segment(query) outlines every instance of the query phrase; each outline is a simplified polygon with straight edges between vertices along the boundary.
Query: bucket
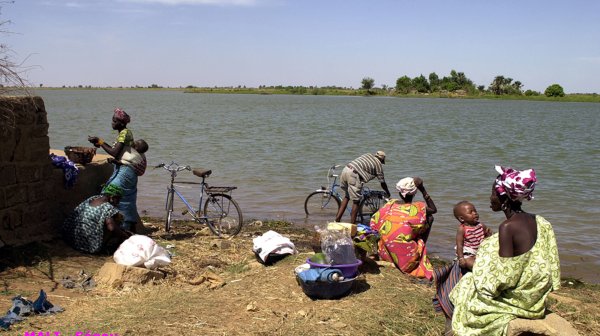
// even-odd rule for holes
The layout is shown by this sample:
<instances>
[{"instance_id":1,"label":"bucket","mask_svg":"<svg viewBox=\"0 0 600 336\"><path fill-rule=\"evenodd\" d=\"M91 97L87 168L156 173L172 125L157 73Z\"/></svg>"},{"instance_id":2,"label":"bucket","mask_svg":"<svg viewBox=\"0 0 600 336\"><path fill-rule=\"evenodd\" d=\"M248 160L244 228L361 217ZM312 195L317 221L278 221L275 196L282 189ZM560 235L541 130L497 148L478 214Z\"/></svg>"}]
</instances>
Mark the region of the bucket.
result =
<instances>
[{"instance_id":1,"label":"bucket","mask_svg":"<svg viewBox=\"0 0 600 336\"><path fill-rule=\"evenodd\" d=\"M356 263L348 264L340 264L332 265L316 263L312 261L309 257L306 261L310 266L312 268L332 268L339 269L342 273L345 278L354 278L358 273L358 267L362 264L362 260L356 259Z\"/></svg>"}]
</instances>

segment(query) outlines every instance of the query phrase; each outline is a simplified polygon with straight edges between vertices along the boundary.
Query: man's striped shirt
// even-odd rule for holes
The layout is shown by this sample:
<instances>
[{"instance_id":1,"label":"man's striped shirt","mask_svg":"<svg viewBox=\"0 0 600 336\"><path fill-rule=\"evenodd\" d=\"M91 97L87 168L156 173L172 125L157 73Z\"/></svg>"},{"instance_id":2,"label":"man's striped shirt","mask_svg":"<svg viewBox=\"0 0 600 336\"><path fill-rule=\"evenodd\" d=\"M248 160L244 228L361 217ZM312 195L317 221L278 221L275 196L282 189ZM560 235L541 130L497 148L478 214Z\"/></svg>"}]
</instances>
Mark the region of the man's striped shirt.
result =
<instances>
[{"instance_id":1,"label":"man's striped shirt","mask_svg":"<svg viewBox=\"0 0 600 336\"><path fill-rule=\"evenodd\" d=\"M365 183L377 177L380 182L385 182L384 178L383 167L382 163L374 154L368 153L357 158L349 163L349 166L356 171L356 172Z\"/></svg>"}]
</instances>

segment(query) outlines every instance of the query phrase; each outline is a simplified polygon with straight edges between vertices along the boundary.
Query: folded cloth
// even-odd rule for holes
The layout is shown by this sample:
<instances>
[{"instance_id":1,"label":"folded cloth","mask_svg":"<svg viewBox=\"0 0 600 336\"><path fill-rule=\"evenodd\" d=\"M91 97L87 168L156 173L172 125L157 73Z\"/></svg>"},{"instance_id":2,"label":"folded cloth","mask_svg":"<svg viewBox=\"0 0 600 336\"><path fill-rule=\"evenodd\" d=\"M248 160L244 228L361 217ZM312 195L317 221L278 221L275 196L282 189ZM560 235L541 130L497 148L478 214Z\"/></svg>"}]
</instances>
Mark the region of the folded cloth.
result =
<instances>
[{"instance_id":1,"label":"folded cloth","mask_svg":"<svg viewBox=\"0 0 600 336\"><path fill-rule=\"evenodd\" d=\"M270 230L260 236L253 239L253 250L260 258L265 263L269 254L275 254L279 255L288 254L296 254L297 252L295 245L291 242L289 238L284 237L280 234L274 231Z\"/></svg>"},{"instance_id":2,"label":"folded cloth","mask_svg":"<svg viewBox=\"0 0 600 336\"><path fill-rule=\"evenodd\" d=\"M65 188L69 189L73 187L77 179L78 173L78 169L73 161L68 160L65 156L58 156L51 153L50 158L54 166L62 169L64 174L65 180Z\"/></svg>"}]
</instances>

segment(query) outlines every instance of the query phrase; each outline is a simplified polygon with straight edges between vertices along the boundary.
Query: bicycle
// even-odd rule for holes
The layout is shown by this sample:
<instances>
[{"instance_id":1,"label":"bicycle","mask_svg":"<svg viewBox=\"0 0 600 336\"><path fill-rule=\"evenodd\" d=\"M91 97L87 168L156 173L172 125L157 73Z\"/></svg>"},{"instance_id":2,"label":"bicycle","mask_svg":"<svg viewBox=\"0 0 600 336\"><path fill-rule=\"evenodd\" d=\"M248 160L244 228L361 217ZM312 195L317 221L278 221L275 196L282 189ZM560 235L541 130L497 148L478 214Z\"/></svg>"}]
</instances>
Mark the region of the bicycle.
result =
<instances>
[{"instance_id":1,"label":"bicycle","mask_svg":"<svg viewBox=\"0 0 600 336\"><path fill-rule=\"evenodd\" d=\"M177 195L185 205L187 209L181 215L189 214L193 217L194 221L200 224L206 224L212 233L220 237L225 236L236 236L241 230L243 222L242 213L239 206L236 201L232 199L231 192L238 188L234 186L220 187L210 186L206 183L206 179L211 175L212 170L202 169L203 168L193 169L188 166L182 166L172 160L168 165L161 163L154 168L163 168L169 172L171 176L171 180L170 184L167 188L167 192L165 208L167 213L165 223L165 231L170 232L173 219L173 206L174 196ZM196 176L201 178L202 182L182 181L177 181L178 184L187 184L200 185L200 197L197 211L188 201L176 188L175 179L178 173L185 170L191 171ZM202 208L203 200L206 195L206 199Z\"/></svg>"},{"instance_id":2,"label":"bicycle","mask_svg":"<svg viewBox=\"0 0 600 336\"><path fill-rule=\"evenodd\" d=\"M323 186L315 191L309 194L305 200L304 205L305 212L307 216L312 215L321 215L330 218L335 218L340 207L343 197L337 190L340 185L338 181L339 174L335 174L335 170L342 165L333 165L328 169L327 178L327 187ZM381 207L383 202L386 198L385 192L378 190L372 190L364 185L362 192L362 196L359 205L357 219L361 224ZM350 212L350 207L348 207L346 212Z\"/></svg>"}]
</instances>

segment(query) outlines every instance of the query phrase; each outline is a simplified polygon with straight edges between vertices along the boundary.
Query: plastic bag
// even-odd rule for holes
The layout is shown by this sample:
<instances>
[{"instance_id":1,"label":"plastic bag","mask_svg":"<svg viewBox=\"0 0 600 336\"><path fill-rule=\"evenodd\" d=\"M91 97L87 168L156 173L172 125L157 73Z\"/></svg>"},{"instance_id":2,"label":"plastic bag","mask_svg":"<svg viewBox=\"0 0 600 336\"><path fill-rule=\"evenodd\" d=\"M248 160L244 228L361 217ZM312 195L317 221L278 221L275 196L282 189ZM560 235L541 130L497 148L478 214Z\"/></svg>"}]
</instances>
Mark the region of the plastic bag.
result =
<instances>
[{"instance_id":1,"label":"plastic bag","mask_svg":"<svg viewBox=\"0 0 600 336\"><path fill-rule=\"evenodd\" d=\"M140 235L133 235L122 243L112 257L117 264L129 266L143 266L149 269L152 269L169 264L171 260L169 252L165 249L157 244L154 240L146 236Z\"/></svg>"},{"instance_id":2,"label":"plastic bag","mask_svg":"<svg viewBox=\"0 0 600 336\"><path fill-rule=\"evenodd\" d=\"M356 263L356 259L353 241L348 230L331 230L315 227L315 228L320 235L321 245L322 251L325 255L327 263L333 265L343 265Z\"/></svg>"}]
</instances>

